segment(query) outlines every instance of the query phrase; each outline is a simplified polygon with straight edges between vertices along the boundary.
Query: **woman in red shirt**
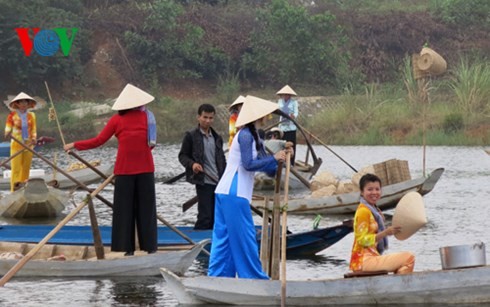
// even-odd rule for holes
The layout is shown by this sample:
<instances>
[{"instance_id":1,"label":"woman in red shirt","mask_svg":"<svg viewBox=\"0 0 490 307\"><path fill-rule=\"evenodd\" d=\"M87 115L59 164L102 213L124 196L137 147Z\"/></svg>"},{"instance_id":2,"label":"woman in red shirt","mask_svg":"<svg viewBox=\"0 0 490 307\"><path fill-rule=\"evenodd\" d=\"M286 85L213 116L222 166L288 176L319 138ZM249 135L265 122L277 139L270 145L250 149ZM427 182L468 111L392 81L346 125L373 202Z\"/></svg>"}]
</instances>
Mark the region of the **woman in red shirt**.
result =
<instances>
[{"instance_id":1,"label":"woman in red shirt","mask_svg":"<svg viewBox=\"0 0 490 307\"><path fill-rule=\"evenodd\" d=\"M135 246L135 227L136 225L140 248L154 254L157 248L156 202L154 176L154 165L151 151L156 141L156 129L153 114L143 106L154 100L153 96L128 83L113 105L112 109L117 110L118 114L113 115L99 135L93 138L66 144L63 148L68 151L74 148L78 150L86 150L98 147L105 143L114 135L118 141L118 150L114 169L115 181L111 251L124 251L128 257L134 254Z\"/></svg>"}]
</instances>

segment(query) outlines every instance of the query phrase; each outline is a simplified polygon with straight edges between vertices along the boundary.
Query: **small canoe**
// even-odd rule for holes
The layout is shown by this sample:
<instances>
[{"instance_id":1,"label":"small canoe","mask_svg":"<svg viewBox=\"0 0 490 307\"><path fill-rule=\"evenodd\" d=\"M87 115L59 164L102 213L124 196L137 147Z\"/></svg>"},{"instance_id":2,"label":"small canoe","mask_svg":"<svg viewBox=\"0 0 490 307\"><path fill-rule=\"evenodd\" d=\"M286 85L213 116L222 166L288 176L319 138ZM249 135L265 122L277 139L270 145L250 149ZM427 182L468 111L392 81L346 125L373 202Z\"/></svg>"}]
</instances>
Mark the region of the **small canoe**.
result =
<instances>
[{"instance_id":1,"label":"small canoe","mask_svg":"<svg viewBox=\"0 0 490 307\"><path fill-rule=\"evenodd\" d=\"M342 194L316 198L308 197L296 199L289 199L287 208L288 212L295 214L353 214L358 206L360 194L359 192L353 192ZM414 191L424 195L432 191L438 181L444 172L444 168L438 168L431 173L427 178L422 177L382 187L382 195L377 204L381 210L387 210L395 208L400 199L409 192ZM257 207L263 206L263 202L254 204Z\"/></svg>"},{"instance_id":2,"label":"small canoe","mask_svg":"<svg viewBox=\"0 0 490 307\"><path fill-rule=\"evenodd\" d=\"M0 215L4 217L20 219L39 218L50 218L60 215L69 199L69 194L65 191L63 191L47 186L44 180L40 178L33 178L28 180L25 186L7 195L0 200Z\"/></svg>"},{"instance_id":3,"label":"small canoe","mask_svg":"<svg viewBox=\"0 0 490 307\"><path fill-rule=\"evenodd\" d=\"M463 269L417 272L407 275L387 275L367 277L312 280L287 280L286 285L286 306L304 306L351 305L362 306L370 304L400 305L423 304L457 304L490 303L490 266ZM198 305L203 304L261 306L279 306L281 302L281 280L261 280L230 278L206 277L180 278L165 268L161 268L161 272L168 286L180 304Z\"/></svg>"},{"instance_id":4,"label":"small canoe","mask_svg":"<svg viewBox=\"0 0 490 307\"><path fill-rule=\"evenodd\" d=\"M288 257L292 257L311 256L331 246L343 238L352 231L352 226L348 221L340 225L303 232L287 234L287 253ZM51 225L0 225L0 241L12 242L35 243L39 242L55 227ZM63 226L48 243L54 244L77 245L93 245L93 238L92 231L90 226ZM158 227L158 247L182 245L187 247L189 243L168 227ZM195 230L191 227L182 226L176 227L195 242L207 239L212 239L212 230ZM103 245L111 245L111 226L99 226ZM257 239L259 242L261 232L260 227L257 227Z\"/></svg>"},{"instance_id":5,"label":"small canoe","mask_svg":"<svg viewBox=\"0 0 490 307\"><path fill-rule=\"evenodd\" d=\"M47 245L43 246L40 251L17 272L15 276L36 277L94 277L101 276L105 277L118 276L159 276L159 267L164 266L176 274L182 275L191 265L208 241L202 241L189 250L165 251L158 251L152 255L142 251L135 252L135 256L124 256L124 252L109 252L108 247L105 252L105 259L98 260L93 246L81 246ZM18 261L23 256L36 246L35 244L4 242L0 242L0 275L6 274Z\"/></svg>"},{"instance_id":6,"label":"small canoe","mask_svg":"<svg viewBox=\"0 0 490 307\"><path fill-rule=\"evenodd\" d=\"M92 170L88 168L76 170L67 173L78 181L87 185L101 181L102 179L99 175ZM58 173L55 175L51 174L47 174L42 177L46 182L55 187L61 189L69 189L73 188L77 186L74 182L62 174ZM111 175L113 171L113 164L102 164L96 168L107 176ZM10 178L0 178L0 189L5 190L10 190Z\"/></svg>"}]
</instances>

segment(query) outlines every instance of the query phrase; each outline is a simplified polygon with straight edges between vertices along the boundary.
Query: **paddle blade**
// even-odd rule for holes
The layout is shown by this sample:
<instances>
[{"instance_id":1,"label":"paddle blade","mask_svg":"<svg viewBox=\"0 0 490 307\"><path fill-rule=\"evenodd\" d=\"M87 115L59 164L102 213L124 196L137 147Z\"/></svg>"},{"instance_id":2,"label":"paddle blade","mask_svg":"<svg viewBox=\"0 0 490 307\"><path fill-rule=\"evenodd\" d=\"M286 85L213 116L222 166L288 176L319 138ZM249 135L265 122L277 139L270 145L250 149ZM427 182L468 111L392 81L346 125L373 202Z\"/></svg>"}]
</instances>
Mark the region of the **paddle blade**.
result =
<instances>
[{"instance_id":1,"label":"paddle blade","mask_svg":"<svg viewBox=\"0 0 490 307\"><path fill-rule=\"evenodd\" d=\"M186 202L183 205L183 212L185 212L189 209L194 205L196 204L198 200L197 196L194 197L190 199Z\"/></svg>"},{"instance_id":2,"label":"paddle blade","mask_svg":"<svg viewBox=\"0 0 490 307\"><path fill-rule=\"evenodd\" d=\"M47 144L51 143L55 141L55 138L46 136L41 136L43 137L38 138L36 142L36 145L39 146L46 144Z\"/></svg>"},{"instance_id":3,"label":"paddle blade","mask_svg":"<svg viewBox=\"0 0 490 307\"><path fill-rule=\"evenodd\" d=\"M180 174L167 180L168 181L164 181L164 184L171 184L179 180L185 176L185 172L184 172Z\"/></svg>"}]
</instances>

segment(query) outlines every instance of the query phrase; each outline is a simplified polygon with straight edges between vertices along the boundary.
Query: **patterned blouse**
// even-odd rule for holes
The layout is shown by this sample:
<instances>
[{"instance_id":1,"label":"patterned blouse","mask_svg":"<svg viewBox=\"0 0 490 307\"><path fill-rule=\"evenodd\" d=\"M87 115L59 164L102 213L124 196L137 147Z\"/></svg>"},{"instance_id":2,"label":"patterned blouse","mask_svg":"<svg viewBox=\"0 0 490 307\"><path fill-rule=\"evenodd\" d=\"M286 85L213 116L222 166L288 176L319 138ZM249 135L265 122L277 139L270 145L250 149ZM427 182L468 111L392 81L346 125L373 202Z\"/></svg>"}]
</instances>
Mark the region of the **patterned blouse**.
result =
<instances>
[{"instance_id":1,"label":"patterned blouse","mask_svg":"<svg viewBox=\"0 0 490 307\"><path fill-rule=\"evenodd\" d=\"M229 122L229 136L228 147L232 147L231 146L233 139L237 132L237 129L235 124L239 114L238 112L234 112L230 115Z\"/></svg>"},{"instance_id":2,"label":"patterned blouse","mask_svg":"<svg viewBox=\"0 0 490 307\"><path fill-rule=\"evenodd\" d=\"M22 121L20 116L17 111L12 111L7 118L5 129L5 135L11 134L12 136L19 140L25 140L26 137L22 135ZM26 117L27 117L27 139L32 140L37 140L36 115L32 112L27 112Z\"/></svg>"},{"instance_id":3,"label":"patterned blouse","mask_svg":"<svg viewBox=\"0 0 490 307\"><path fill-rule=\"evenodd\" d=\"M378 256L380 255L376 248L376 235L378 231L378 225L373 215L368 207L364 204L360 203L356 211L354 219L354 240L351 257L350 268L353 271L361 271L362 269L363 259L364 255Z\"/></svg>"}]
</instances>

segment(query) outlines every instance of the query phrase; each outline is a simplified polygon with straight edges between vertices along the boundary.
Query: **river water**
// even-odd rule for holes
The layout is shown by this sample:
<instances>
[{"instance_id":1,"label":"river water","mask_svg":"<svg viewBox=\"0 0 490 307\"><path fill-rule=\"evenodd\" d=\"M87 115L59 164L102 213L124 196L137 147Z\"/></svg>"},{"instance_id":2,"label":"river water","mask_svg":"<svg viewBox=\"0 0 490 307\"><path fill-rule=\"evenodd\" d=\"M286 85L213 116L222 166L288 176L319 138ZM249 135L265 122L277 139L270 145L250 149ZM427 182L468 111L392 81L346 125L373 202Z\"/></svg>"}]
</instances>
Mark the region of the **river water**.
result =
<instances>
[{"instance_id":1,"label":"river water","mask_svg":"<svg viewBox=\"0 0 490 307\"><path fill-rule=\"evenodd\" d=\"M390 252L408 250L416 254L416 271L441 269L439 247L482 242L490 244L490 158L481 147L428 147L426 153L427 174L436 168L443 167L445 171L434 190L424 198L429 223L412 237L405 241L390 240ZM0 306L176 306L177 302L161 277L69 280L65 279L22 279L13 277L0 292ZM163 185L164 180L180 173L183 169L177 161L178 145L158 145L154 151L156 168L158 213L175 225L194 225L197 205L183 214L181 204L194 195L194 187L183 181L170 185ZM353 237L351 233L338 243L309 259L287 260L287 279L312 279L341 277L347 270ZM382 146L330 146L333 150L356 169L393 158L408 160L412 178L423 176L422 147ZM317 146L316 153L324 161L321 170L328 170L342 179L350 178L354 171L323 147ZM288 228L294 232L311 229L314 216L288 215ZM87 160L98 158L108 161L114 159L115 148L105 147L101 149L79 153ZM95 201L99 224L110 225L112 212L102 203ZM66 166L71 161L61 150L43 149L42 154L52 159L56 156L59 166ZM326 227L337 224L352 216L324 216L319 226ZM206 274L207 263L196 260L186 276ZM88 210L84 209L68 225L89 225ZM101 194L108 199L112 199L112 191L109 187ZM77 204L85 194L76 192L74 198ZM298 146L298 157L302 157L305 147ZM45 167L42 161L35 159L34 166ZM65 213L73 209L73 205L67 205ZM490 247L487 247L487 258L490 262ZM0 220L0 224L6 224L10 221ZM260 223L259 218L255 217L256 222Z\"/></svg>"}]
</instances>

